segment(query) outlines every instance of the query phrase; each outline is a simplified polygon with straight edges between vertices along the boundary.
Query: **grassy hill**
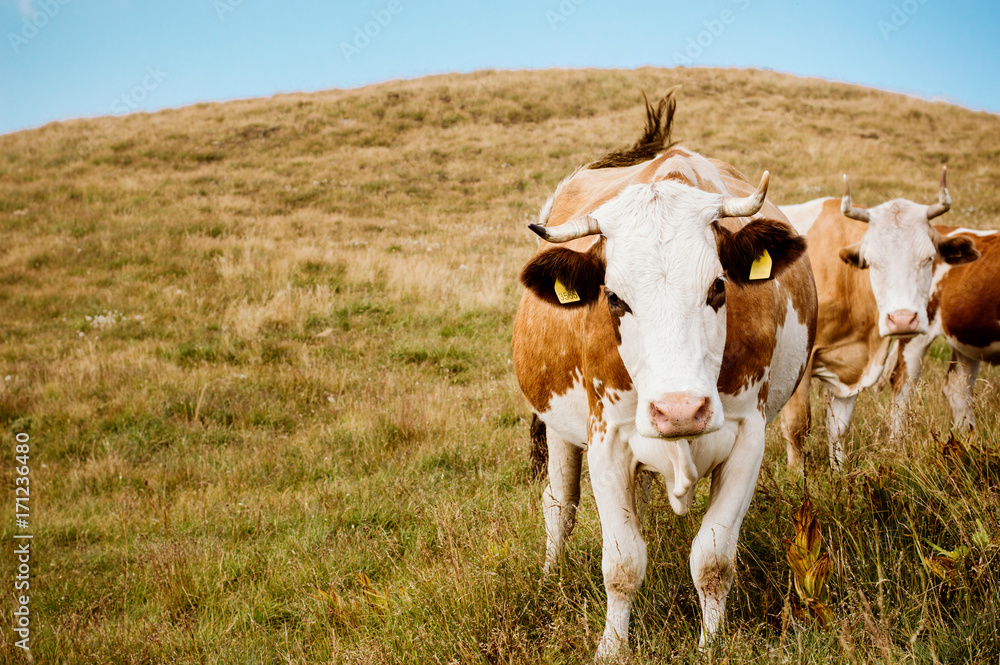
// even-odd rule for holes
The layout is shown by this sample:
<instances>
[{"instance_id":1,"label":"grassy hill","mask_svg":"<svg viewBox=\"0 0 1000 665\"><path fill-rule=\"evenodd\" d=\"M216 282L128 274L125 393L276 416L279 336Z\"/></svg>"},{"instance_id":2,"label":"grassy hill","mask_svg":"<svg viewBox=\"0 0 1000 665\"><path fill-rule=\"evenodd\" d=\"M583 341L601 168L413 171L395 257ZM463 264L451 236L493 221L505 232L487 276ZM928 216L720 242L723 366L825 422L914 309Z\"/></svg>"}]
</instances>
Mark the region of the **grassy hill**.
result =
<instances>
[{"instance_id":1,"label":"grassy hill","mask_svg":"<svg viewBox=\"0 0 1000 665\"><path fill-rule=\"evenodd\" d=\"M1000 117L863 88L760 71L643 69L475 73L99 119L69 121L0 137L0 420L3 486L15 488L15 433L30 435L31 643L38 663L255 663L580 662L590 659L604 621L599 522L588 487L562 576L543 580L542 485L527 472L527 410L510 369L510 331L520 289L515 276L536 246L526 227L558 181L578 165L635 139L643 123L640 89L652 97L682 82L674 139L756 177L770 169L772 198L782 205L840 193L840 173L850 173L855 203L870 206L897 195L932 203L942 162L947 164L954 207L941 223L1000 229ZM806 482L835 563L830 582L835 625L824 632L797 618L783 543L804 493L802 477L784 470L784 449L776 424L742 537L737 581L729 602L728 645L709 652L708 660L786 659L792 662L995 662L1000 654L1000 479L997 372L987 367L977 388L978 437L957 454L941 453L948 420L939 390L944 354L936 346L914 403L923 405L903 448L888 446L885 394L859 398L845 474L828 473L822 427L810 437ZM652 563L632 618L639 663L694 657L701 618L686 559L708 492L703 482L692 516L677 519L658 490L644 525ZM2 527L4 570L15 570L12 488ZM0 632L4 662L25 662L8 627ZM936 548L955 554L942 573L924 561ZM12 625L13 592L0 601L6 626Z\"/></svg>"}]
</instances>

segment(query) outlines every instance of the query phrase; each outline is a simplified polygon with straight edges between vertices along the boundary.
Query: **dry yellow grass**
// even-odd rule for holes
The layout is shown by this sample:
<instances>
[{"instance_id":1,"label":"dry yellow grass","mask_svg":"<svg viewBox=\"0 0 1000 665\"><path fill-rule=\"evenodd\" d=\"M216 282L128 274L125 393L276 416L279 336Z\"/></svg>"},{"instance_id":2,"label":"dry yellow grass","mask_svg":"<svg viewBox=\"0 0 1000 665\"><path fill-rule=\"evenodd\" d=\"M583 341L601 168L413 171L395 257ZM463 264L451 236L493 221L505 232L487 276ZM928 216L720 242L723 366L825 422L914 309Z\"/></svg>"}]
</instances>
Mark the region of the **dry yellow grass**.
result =
<instances>
[{"instance_id":1,"label":"dry yellow grass","mask_svg":"<svg viewBox=\"0 0 1000 665\"><path fill-rule=\"evenodd\" d=\"M635 71L486 72L389 83L366 88L195 106L151 114L64 122L0 137L0 301L0 421L4 454L11 456L14 432L29 432L32 441L34 645L39 662L578 662L589 658L602 620L599 523L587 496L563 579L539 581L543 537L538 487L527 474L527 410L509 368L510 327L520 290L515 276L535 245L526 227L557 182L577 165L634 140L642 121L640 97L682 83L674 137L695 150L730 162L752 178L771 170L771 194L780 204L839 194L840 173L849 172L855 201L868 206L894 196L933 201L941 162L947 162L954 207L943 223L1000 229L1000 117L876 91L762 71L643 69ZM1000 541L976 548L962 569L967 586L956 588L923 572L919 537L949 548L974 540L976 519L997 532L996 371L987 367L976 398L983 430L969 462L942 461L938 443L946 426L938 349L915 402L927 404L902 450L885 444L885 396L861 399L849 445L853 461L843 478L826 474L821 436L812 436L809 485L835 564L829 585L836 632L780 625L788 576L781 544L801 495L800 480L786 473L776 430L746 527L737 588L732 596L730 656L818 662L861 660L965 660L978 652L997 657L997 576L976 572L996 563ZM697 521L675 519L658 499L647 527L653 566L636 610L635 638L643 663L693 655L699 617L684 558ZM18 659L9 631L0 631L4 659ZM13 488L14 471L4 464L0 481Z\"/></svg>"}]
</instances>

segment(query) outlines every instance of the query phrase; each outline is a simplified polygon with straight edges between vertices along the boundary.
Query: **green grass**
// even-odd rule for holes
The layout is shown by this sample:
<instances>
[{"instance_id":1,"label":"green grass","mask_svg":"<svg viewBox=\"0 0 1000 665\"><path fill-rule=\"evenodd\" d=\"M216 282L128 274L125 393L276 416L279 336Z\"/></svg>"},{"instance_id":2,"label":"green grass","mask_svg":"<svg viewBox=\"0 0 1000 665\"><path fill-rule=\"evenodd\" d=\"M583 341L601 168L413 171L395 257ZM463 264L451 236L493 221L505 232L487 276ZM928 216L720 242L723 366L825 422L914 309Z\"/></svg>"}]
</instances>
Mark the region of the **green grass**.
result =
<instances>
[{"instance_id":1,"label":"green grass","mask_svg":"<svg viewBox=\"0 0 1000 665\"><path fill-rule=\"evenodd\" d=\"M528 414L510 366L510 329L520 292L516 274L536 246L526 227L557 182L577 165L634 140L642 122L639 89L651 95L683 81L674 137L755 177L767 167L779 204L838 193L839 174L848 170L860 205L898 196L933 201L941 161L947 161L955 208L943 222L977 228L998 227L1000 118L947 105L770 72L644 69L635 71L482 72L311 94L202 105L152 114L65 122L0 137L0 307L0 450L0 482L14 488L14 434L31 436L32 644L36 663L576 663L590 661L604 622L600 526L586 481L579 520L559 576L542 577L541 482L529 477ZM995 663L1000 655L1000 475L996 369L984 367L975 398L981 428L965 453L947 448L947 411L939 389L947 355L939 344L928 355L911 434L900 448L887 444L888 395L872 392L859 397L844 474L829 474L822 426L807 439L807 479L784 470L784 446L774 425L756 496L745 522L723 645L696 655L700 615L686 560L709 490L703 482L690 517L674 517L661 490L655 490L644 528L651 564L632 617L636 662ZM791 515L809 493L835 564L829 583L835 625L823 631L796 617L782 539L792 537ZM944 579L924 566L934 549L968 548ZM2 662L25 662L8 628L0 631ZM13 543L13 492L0 539ZM8 627L14 606L10 590L0 603ZM3 546L3 570L14 571L13 547Z\"/></svg>"}]
</instances>

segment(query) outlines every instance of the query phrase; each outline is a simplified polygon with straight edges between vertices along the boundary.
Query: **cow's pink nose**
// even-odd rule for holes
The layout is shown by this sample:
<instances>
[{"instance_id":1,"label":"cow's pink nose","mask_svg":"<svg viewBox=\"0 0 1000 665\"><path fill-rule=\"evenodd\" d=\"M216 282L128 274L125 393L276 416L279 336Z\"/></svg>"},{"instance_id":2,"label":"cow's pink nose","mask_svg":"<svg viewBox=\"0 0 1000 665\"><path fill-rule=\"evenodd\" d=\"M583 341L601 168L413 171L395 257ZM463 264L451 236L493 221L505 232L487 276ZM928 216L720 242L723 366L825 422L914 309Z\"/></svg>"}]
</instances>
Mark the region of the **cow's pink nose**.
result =
<instances>
[{"instance_id":1,"label":"cow's pink nose","mask_svg":"<svg viewBox=\"0 0 1000 665\"><path fill-rule=\"evenodd\" d=\"M919 318L917 313L909 310L897 310L887 315L886 323L890 334L895 335L914 334L918 332Z\"/></svg>"},{"instance_id":2,"label":"cow's pink nose","mask_svg":"<svg viewBox=\"0 0 1000 665\"><path fill-rule=\"evenodd\" d=\"M650 407L651 419L653 426L658 433L666 437L682 437L699 435L705 430L712 417L712 410L711 403L708 397L698 397L685 393L670 393L651 403Z\"/></svg>"}]
</instances>

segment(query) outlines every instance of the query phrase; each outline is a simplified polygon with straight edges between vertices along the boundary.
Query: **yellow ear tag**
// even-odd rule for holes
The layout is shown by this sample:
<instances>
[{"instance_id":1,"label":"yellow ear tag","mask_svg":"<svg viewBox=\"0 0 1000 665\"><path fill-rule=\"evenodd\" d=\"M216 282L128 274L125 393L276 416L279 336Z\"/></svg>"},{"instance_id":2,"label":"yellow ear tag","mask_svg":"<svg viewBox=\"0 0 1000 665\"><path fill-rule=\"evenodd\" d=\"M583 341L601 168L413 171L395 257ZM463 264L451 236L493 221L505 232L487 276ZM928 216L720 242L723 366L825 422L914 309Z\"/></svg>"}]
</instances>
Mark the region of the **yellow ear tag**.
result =
<instances>
[{"instance_id":1,"label":"yellow ear tag","mask_svg":"<svg viewBox=\"0 0 1000 665\"><path fill-rule=\"evenodd\" d=\"M755 280L766 279L771 276L772 260L766 248L759 257L752 263L749 276L749 280Z\"/></svg>"},{"instance_id":2,"label":"yellow ear tag","mask_svg":"<svg viewBox=\"0 0 1000 665\"><path fill-rule=\"evenodd\" d=\"M580 301L580 297L574 289L568 288L557 279L554 282L554 289L558 299L561 304L566 304Z\"/></svg>"}]
</instances>

